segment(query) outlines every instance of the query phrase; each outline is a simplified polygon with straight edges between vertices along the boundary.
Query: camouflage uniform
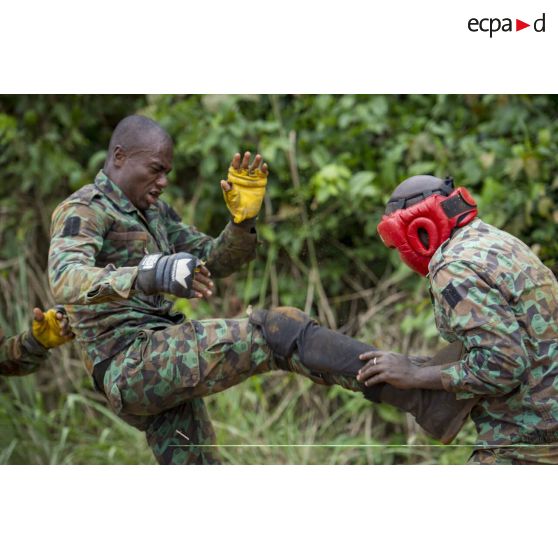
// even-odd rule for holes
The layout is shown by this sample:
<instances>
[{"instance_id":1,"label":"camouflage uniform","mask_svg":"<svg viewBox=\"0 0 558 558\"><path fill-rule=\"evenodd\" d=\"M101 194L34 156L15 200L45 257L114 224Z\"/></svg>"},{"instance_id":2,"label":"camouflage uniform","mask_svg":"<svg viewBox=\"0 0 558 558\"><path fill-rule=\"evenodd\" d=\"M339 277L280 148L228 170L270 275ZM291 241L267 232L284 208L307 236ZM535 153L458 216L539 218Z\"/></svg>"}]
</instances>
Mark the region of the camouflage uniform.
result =
<instances>
[{"instance_id":1,"label":"camouflage uniform","mask_svg":"<svg viewBox=\"0 0 558 558\"><path fill-rule=\"evenodd\" d=\"M148 442L160 463L213 463L218 459L214 451L199 445L214 444L214 435L202 397L215 393L239 383L251 375L276 368L272 353L260 330L246 320L186 320L183 315L172 311L172 302L159 295L146 295L134 290L138 262L148 253L188 252L204 260L214 277L227 275L254 257L257 239L254 228L229 223L216 240L182 223L176 213L160 199L144 213L137 210L118 187L100 171L94 184L83 187L58 206L53 215L49 261L49 278L56 301L65 305L72 328L82 349L87 368L96 377L99 370L104 372L103 389L113 410L129 423L146 432ZM353 389L360 389L355 379L339 378L339 383ZM311 375L294 357L290 366L306 375Z\"/></svg>"},{"instance_id":2,"label":"camouflage uniform","mask_svg":"<svg viewBox=\"0 0 558 558\"><path fill-rule=\"evenodd\" d=\"M445 389L456 393L459 399L482 396L471 415L476 425L480 449L474 452L471 463L558 463L558 283L553 275L526 245L516 238L476 218L471 224L456 231L452 238L442 245L434 255L429 266L432 297L437 327L447 341L462 340L467 352L463 361L442 368L442 382Z\"/></svg>"},{"instance_id":3,"label":"camouflage uniform","mask_svg":"<svg viewBox=\"0 0 558 558\"><path fill-rule=\"evenodd\" d=\"M3 331L0 328L0 375L9 376L22 376L34 372L38 367L46 358L48 354L48 350L40 345L33 337L29 330L13 337L5 338Z\"/></svg>"}]
</instances>

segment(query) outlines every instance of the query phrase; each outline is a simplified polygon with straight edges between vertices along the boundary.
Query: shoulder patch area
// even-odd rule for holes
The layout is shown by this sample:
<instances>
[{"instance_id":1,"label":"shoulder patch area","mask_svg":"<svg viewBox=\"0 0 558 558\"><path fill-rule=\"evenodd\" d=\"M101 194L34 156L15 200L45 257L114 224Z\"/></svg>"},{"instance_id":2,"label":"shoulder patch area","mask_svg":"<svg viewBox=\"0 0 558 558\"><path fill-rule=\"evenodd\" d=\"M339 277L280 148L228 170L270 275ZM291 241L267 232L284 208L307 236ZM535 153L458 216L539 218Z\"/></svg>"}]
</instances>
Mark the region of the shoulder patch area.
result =
<instances>
[{"instance_id":1,"label":"shoulder patch area","mask_svg":"<svg viewBox=\"0 0 558 558\"><path fill-rule=\"evenodd\" d=\"M84 186L75 192L67 198L66 202L80 203L84 204L89 205L92 200L96 197L100 197L101 194L96 187L95 184L91 184Z\"/></svg>"},{"instance_id":2,"label":"shoulder patch area","mask_svg":"<svg viewBox=\"0 0 558 558\"><path fill-rule=\"evenodd\" d=\"M457 290L451 282L441 291L444 297L453 310L457 305L463 298L461 294Z\"/></svg>"},{"instance_id":3,"label":"shoulder patch area","mask_svg":"<svg viewBox=\"0 0 558 558\"><path fill-rule=\"evenodd\" d=\"M61 235L62 237L75 236L79 234L80 230L81 218L78 216L73 216L66 219L64 223L64 227Z\"/></svg>"}]
</instances>

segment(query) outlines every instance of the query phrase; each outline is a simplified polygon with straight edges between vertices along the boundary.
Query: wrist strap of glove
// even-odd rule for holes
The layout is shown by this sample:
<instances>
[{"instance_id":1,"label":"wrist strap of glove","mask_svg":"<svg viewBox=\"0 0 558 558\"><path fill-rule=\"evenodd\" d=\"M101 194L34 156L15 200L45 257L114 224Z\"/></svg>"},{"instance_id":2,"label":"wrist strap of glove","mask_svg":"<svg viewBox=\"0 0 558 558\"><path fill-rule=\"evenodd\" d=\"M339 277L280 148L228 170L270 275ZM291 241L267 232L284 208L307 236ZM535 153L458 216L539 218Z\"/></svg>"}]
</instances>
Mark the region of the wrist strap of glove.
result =
<instances>
[{"instance_id":1,"label":"wrist strap of glove","mask_svg":"<svg viewBox=\"0 0 558 558\"><path fill-rule=\"evenodd\" d=\"M231 223L236 227L244 230L250 233L255 234L256 232L256 218L254 217L255 218L245 219L245 220L235 224L234 219L231 219Z\"/></svg>"}]
</instances>

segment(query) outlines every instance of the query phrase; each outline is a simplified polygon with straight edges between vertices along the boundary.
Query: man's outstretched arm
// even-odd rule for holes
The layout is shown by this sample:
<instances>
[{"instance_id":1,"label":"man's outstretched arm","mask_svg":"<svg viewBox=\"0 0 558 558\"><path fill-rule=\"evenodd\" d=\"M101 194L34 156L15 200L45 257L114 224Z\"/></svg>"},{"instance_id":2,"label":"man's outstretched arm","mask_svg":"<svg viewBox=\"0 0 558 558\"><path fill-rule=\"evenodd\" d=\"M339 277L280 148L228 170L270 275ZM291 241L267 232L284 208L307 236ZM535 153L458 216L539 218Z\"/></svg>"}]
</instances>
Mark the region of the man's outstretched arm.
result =
<instances>
[{"instance_id":1,"label":"man's outstretched arm","mask_svg":"<svg viewBox=\"0 0 558 558\"><path fill-rule=\"evenodd\" d=\"M0 329L0 375L11 376L20 376L32 373L43 363L47 356L49 349L65 343L73 339L73 335L69 327L68 320L63 311L56 309L52 309L45 313L38 308L34 308L32 327L20 334L6 339Z\"/></svg>"},{"instance_id":2,"label":"man's outstretched arm","mask_svg":"<svg viewBox=\"0 0 558 558\"><path fill-rule=\"evenodd\" d=\"M436 306L437 320L441 333L462 341L466 353L460 361L442 366L428 367L416 367L408 357L394 353L375 351L364 353L360 358L366 362L360 372L358 379L368 385L386 382L402 389L414 388L439 389L459 393L460 397L489 396L505 395L517 387L528 364L528 356L517 320L499 290L486 282L469 263L457 261L442 268L432 279L432 291Z\"/></svg>"},{"instance_id":3,"label":"man's outstretched arm","mask_svg":"<svg viewBox=\"0 0 558 558\"><path fill-rule=\"evenodd\" d=\"M221 180L221 188L228 208L231 214L231 220L217 238L213 238L200 232L194 227L183 224L177 214L167 206L166 217L166 226L170 241L176 252L188 252L205 261L213 276L220 277L226 276L236 271L243 265L255 257L257 244L256 221L265 193L268 173L267 166L259 153L250 164L250 153L246 152L242 158L239 152L233 158L230 165L227 180Z\"/></svg>"},{"instance_id":4,"label":"man's outstretched arm","mask_svg":"<svg viewBox=\"0 0 558 558\"><path fill-rule=\"evenodd\" d=\"M48 349L47 349L34 340L30 330L25 331L13 337L6 338L0 329L0 375L7 376L21 376L29 374L35 371L45 360L48 354Z\"/></svg>"}]
</instances>

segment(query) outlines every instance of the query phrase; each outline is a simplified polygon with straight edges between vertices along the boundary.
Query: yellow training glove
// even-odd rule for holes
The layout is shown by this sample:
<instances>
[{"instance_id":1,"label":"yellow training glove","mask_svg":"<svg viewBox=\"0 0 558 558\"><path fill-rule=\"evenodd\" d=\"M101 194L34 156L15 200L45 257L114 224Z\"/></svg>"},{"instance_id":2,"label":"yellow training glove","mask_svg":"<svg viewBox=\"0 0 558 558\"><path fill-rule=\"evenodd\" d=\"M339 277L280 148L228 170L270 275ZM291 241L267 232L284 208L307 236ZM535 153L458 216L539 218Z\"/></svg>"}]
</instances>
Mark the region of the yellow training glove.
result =
<instances>
[{"instance_id":1,"label":"yellow training glove","mask_svg":"<svg viewBox=\"0 0 558 558\"><path fill-rule=\"evenodd\" d=\"M44 317L42 321L33 320L32 325L32 333L34 338L44 347L48 349L61 345L71 340L72 336L66 336L62 335L60 322L56 317L56 309L51 309L44 313Z\"/></svg>"},{"instance_id":2,"label":"yellow training glove","mask_svg":"<svg viewBox=\"0 0 558 558\"><path fill-rule=\"evenodd\" d=\"M265 193L267 181L267 175L258 168L250 172L248 169L236 169L231 166L228 171L228 176L227 180L233 187L227 192L223 191L224 197L228 208L233 217L234 223L240 223L243 221L257 216L260 210Z\"/></svg>"}]
</instances>

